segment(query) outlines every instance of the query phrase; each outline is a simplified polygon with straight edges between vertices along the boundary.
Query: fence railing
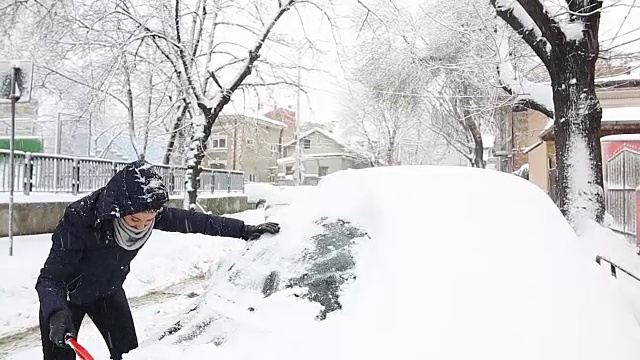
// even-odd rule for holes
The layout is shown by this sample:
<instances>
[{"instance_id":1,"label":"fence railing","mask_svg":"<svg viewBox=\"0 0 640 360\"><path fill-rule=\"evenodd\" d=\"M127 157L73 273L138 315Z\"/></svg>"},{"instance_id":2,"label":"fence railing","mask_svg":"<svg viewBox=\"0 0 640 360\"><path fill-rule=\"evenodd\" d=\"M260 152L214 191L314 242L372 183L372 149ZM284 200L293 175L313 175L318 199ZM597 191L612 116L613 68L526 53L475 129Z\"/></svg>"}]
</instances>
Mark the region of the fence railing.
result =
<instances>
[{"instance_id":1,"label":"fence railing","mask_svg":"<svg viewBox=\"0 0 640 360\"><path fill-rule=\"evenodd\" d=\"M604 172L605 182L605 202L607 212L611 214L613 221L611 229L625 235L631 239L635 240L639 234L637 234L636 214L637 194L636 190L640 184L640 154L630 151L623 151L605 162Z\"/></svg>"},{"instance_id":2,"label":"fence railing","mask_svg":"<svg viewBox=\"0 0 640 360\"><path fill-rule=\"evenodd\" d=\"M39 192L70 193L74 194L91 192L105 185L114 174L125 166L127 162L115 161L97 158L87 158L37 153L27 153L15 150L14 160L15 172L14 191L28 195L33 192ZM244 192L244 173L240 171L201 168L199 192ZM187 168L182 166L160 165L153 166L162 177L170 194L176 194L184 192L187 172ZM8 150L0 150L0 192L8 192L10 188L10 154Z\"/></svg>"}]
</instances>

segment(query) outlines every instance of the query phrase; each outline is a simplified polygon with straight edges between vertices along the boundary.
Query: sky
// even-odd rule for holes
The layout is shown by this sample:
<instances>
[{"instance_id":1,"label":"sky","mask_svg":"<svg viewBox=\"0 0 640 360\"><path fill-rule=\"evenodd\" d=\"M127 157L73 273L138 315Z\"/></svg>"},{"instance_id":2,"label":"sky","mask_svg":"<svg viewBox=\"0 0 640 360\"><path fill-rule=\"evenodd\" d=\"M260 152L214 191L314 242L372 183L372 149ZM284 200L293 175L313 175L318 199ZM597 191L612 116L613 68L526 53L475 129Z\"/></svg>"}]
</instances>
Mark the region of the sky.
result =
<instances>
[{"instance_id":1,"label":"sky","mask_svg":"<svg viewBox=\"0 0 640 360\"><path fill-rule=\"evenodd\" d=\"M345 87L345 66L349 49L356 41L356 33L351 27L347 18L357 5L355 0L334 1L334 6L329 11L335 18L333 28L324 14L316 8L307 4L298 5L279 20L274 32L278 34L285 33L301 42L306 35L322 53L306 50L300 51L280 48L266 44L262 51L265 58L277 59L295 65L298 56L303 67L316 69L321 71L301 71L301 82L307 94L302 94L300 101L300 118L302 122L328 122L341 120L340 95ZM628 53L640 53L640 15L640 8L631 7L636 0L605 0L602 18L600 36L603 49L611 48ZM295 110L296 100L296 92L290 89L278 91L275 95L261 98L259 102L254 99L245 99L241 94L234 94L232 101L225 109L225 113L244 113L248 115L267 112L274 107L291 107ZM165 144L155 144L150 150L151 159L160 158ZM418 0L395 0L398 5L416 10ZM127 152L128 137L123 136L119 146L120 150ZM290 74L295 80L295 70L291 69ZM366 3L370 3L374 0L362 0ZM129 151L129 155L133 157L133 152ZM553 2L559 0L543 0ZM304 25L301 27L301 17Z\"/></svg>"},{"instance_id":2,"label":"sky","mask_svg":"<svg viewBox=\"0 0 640 360\"><path fill-rule=\"evenodd\" d=\"M345 52L356 40L356 35L354 30L347 28L347 21L343 19L337 23L340 27L339 32L341 44L339 46L341 53L337 55L335 42L328 22L319 15L316 9L305 8L302 12L305 17L305 27L308 33L312 33L321 41L322 47L327 49L327 53L321 56L321 59L316 60L317 66L330 72L333 76L315 73L303 75L303 82L313 88L319 88L308 90L309 99L303 96L301 103L301 115L302 121L309 121L322 122L340 119L340 108L337 97L344 88L344 75L343 68ZM600 29L601 49L611 49L617 52L632 53L640 54L640 7L636 5L637 0L604 0ZM341 17L348 15L355 5L355 1L342 1L333 10ZM417 11L419 1L413 0L395 0L400 6ZM279 26L294 27L299 22L296 16L289 16L283 19ZM295 105L295 99L291 99L291 104ZM563 0L543 0L547 1L565 1ZM365 3L371 3L375 1L365 1Z\"/></svg>"},{"instance_id":3,"label":"sky","mask_svg":"<svg viewBox=\"0 0 640 360\"><path fill-rule=\"evenodd\" d=\"M325 15L318 9L307 4L298 5L283 16L274 29L277 33L285 32L299 41L304 42L305 37L312 41L314 45L319 51L306 48L299 51L271 46L264 48L262 52L265 58L276 59L293 64L297 63L298 56L303 69L315 69L311 71L301 70L301 81L306 93L302 93L300 102L301 122L327 122L339 119L339 107L336 103L336 94L341 88L344 78L344 69L345 53L353 42L355 33L348 27L348 20L344 17L354 5L349 1L345 1L326 10L339 19L333 19L333 28ZM282 91L272 99L263 100L258 111L265 112L275 106L296 108L296 91L292 89ZM256 104L249 104L240 96L235 96L227 111L232 112L255 111ZM291 76L295 79L297 70L291 70Z\"/></svg>"}]
</instances>

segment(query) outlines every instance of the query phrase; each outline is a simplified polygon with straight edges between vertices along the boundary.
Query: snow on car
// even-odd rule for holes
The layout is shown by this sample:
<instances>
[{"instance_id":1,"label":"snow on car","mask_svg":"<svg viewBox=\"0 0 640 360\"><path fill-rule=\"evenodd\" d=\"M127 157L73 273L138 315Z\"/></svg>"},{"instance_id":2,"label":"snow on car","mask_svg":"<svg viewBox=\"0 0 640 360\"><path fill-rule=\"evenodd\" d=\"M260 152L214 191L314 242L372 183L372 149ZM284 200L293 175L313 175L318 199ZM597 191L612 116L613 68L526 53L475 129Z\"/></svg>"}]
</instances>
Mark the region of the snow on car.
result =
<instances>
[{"instance_id":1,"label":"snow on car","mask_svg":"<svg viewBox=\"0 0 640 360\"><path fill-rule=\"evenodd\" d=\"M323 179L317 189L273 212L269 220L280 222L283 232L251 244L234 265L222 264L213 270L206 289L181 316L159 324L158 331L126 359L216 358L221 359L489 359L493 360L532 359L558 360L637 359L640 354L640 326L609 275L595 263L591 248L584 245L543 190L514 175L479 169L439 167L389 167L338 172Z\"/></svg>"}]
</instances>

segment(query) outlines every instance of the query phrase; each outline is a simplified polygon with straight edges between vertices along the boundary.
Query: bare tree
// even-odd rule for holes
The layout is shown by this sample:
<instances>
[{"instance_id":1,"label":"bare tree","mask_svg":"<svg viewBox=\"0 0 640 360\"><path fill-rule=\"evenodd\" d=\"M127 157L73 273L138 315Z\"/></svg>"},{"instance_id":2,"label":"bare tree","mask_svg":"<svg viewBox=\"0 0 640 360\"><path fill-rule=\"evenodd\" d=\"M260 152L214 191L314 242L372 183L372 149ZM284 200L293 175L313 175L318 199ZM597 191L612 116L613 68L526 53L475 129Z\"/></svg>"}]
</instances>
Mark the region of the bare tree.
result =
<instances>
[{"instance_id":1,"label":"bare tree","mask_svg":"<svg viewBox=\"0 0 640 360\"><path fill-rule=\"evenodd\" d=\"M199 182L200 166L207 150L209 137L214 123L235 92L242 87L245 82L260 64L260 53L280 19L290 10L299 4L311 4L321 10L320 6L310 1L294 0L279 1L268 20L264 19L263 12L269 12L269 7L259 3L250 3L216 0L210 6L206 0L197 1L194 8L182 1L176 0L173 7L165 12L163 16L171 15L170 29L157 30L140 21L136 20L174 68L176 76L181 85L182 102L189 108L193 116L187 141L188 191L188 202L191 206L195 204ZM245 4L256 9L256 13L250 13L245 23L231 23L219 18L223 6L246 8ZM254 45L246 46L242 42L216 41L217 33L225 26L231 26L244 30L248 33L247 40ZM181 117L176 120L177 128L184 120L184 112L179 112ZM133 13L126 12L133 19L137 19Z\"/></svg>"},{"instance_id":2,"label":"bare tree","mask_svg":"<svg viewBox=\"0 0 640 360\"><path fill-rule=\"evenodd\" d=\"M553 109L539 109L545 113L554 117L555 140L557 168L557 183L556 194L559 207L565 216L574 224L584 218L602 221L604 213L602 162L599 139L602 111L595 90L595 67L599 52L598 37L602 0L575 0L545 5L539 0L498 1L489 0L497 13L532 49L549 72L553 97Z\"/></svg>"},{"instance_id":3,"label":"bare tree","mask_svg":"<svg viewBox=\"0 0 640 360\"><path fill-rule=\"evenodd\" d=\"M328 15L321 4L308 0L269 1L255 0L198 0L193 2L161 0L146 2L127 0L114 3L94 2L70 3L64 0L43 0L39 2L16 2L7 16L17 16L21 9L26 14L38 11L42 15L29 24L39 24L30 33L38 38L36 48L28 50L36 61L39 85L50 94L59 94L59 105L76 113L78 118L92 117L95 135L106 132L113 135L127 134L131 146L139 157L144 157L150 144L161 140L168 144L164 160L168 163L174 153L182 151L185 146L197 151L189 152L196 174L206 149L211 126L236 91L241 91L243 95L252 96L268 89L300 85L295 81L295 64L287 58L274 56L284 48L297 48L300 42L289 35L278 34L274 28L282 16L293 8L300 17L299 7L304 5L324 16ZM263 48L272 50L271 60L259 56ZM197 189L197 173L187 187ZM191 194L191 200L195 200L195 189Z\"/></svg>"},{"instance_id":4,"label":"bare tree","mask_svg":"<svg viewBox=\"0 0 640 360\"><path fill-rule=\"evenodd\" d=\"M367 149L372 164L396 165L408 161L416 161L420 163L427 160L427 153L435 152L432 133L425 125L424 119L426 111L424 99L415 95L425 88L424 76L418 60L407 55L406 49L396 47L392 42L372 40L361 42L354 58L350 76L352 84L343 101L345 124L351 135L361 139L360 149ZM419 154L415 156L407 156L407 149L417 150Z\"/></svg>"},{"instance_id":5,"label":"bare tree","mask_svg":"<svg viewBox=\"0 0 640 360\"><path fill-rule=\"evenodd\" d=\"M493 9L487 4L481 6L473 1L447 1L445 6L442 1L423 1L410 8L401 7L395 2L372 1L360 1L364 9L357 21L362 23L360 36L370 38L373 45L366 52L393 44L395 53L400 52L415 65L389 66L385 74L393 78L412 77L418 86L410 90L404 89L405 94L419 98L422 103L423 124L443 138L447 144L468 160L471 166L485 167L483 135L494 129L492 125L496 120L497 109L507 105L498 83L495 68L498 60L495 42L491 41L493 34L483 21ZM470 18L469 13L475 14Z\"/></svg>"},{"instance_id":6,"label":"bare tree","mask_svg":"<svg viewBox=\"0 0 640 360\"><path fill-rule=\"evenodd\" d=\"M57 107L67 113L72 113L87 124L89 139L106 131L114 135L120 134L125 128L131 146L138 158L145 158L150 138L165 137L163 129L175 110L174 103L179 86L175 79L171 66L158 57L156 46L146 39L138 26L120 13L120 8L135 8L134 4L94 2L72 3L62 0L47 0L39 2L25 2L26 10L21 19L31 25L23 31L37 39L21 50L35 61L37 74L36 88L49 97L57 97ZM88 140L87 151L93 150L99 155L97 141ZM31 13L43 13L33 21ZM160 3L149 4L151 9ZM107 147L114 142L108 140ZM96 143L91 150L91 142Z\"/></svg>"}]
</instances>

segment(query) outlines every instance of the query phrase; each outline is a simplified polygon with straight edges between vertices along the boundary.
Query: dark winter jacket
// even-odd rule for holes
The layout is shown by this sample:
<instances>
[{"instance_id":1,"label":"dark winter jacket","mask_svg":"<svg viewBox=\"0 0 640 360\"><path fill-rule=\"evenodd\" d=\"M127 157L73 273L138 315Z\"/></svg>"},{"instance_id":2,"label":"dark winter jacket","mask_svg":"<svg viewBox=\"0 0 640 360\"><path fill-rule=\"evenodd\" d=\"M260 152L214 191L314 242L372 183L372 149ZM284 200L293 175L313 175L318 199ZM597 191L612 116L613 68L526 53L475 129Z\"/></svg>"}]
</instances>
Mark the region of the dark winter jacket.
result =
<instances>
[{"instance_id":1,"label":"dark winter jacket","mask_svg":"<svg viewBox=\"0 0 640 360\"><path fill-rule=\"evenodd\" d=\"M163 206L169 198L158 174L152 170L149 164L140 161L130 164L114 176L107 185L84 198L69 205L52 236L52 246L48 257L37 280L36 286L43 315L47 319L58 310L65 309L67 299L73 304L87 304L108 296L121 288L130 270L130 263L140 250L128 251L118 245L114 237L113 219L143 211L162 209L156 218L154 229L171 232L192 233L238 238L243 238L245 230L244 222L235 219L215 216Z\"/></svg>"}]
</instances>

